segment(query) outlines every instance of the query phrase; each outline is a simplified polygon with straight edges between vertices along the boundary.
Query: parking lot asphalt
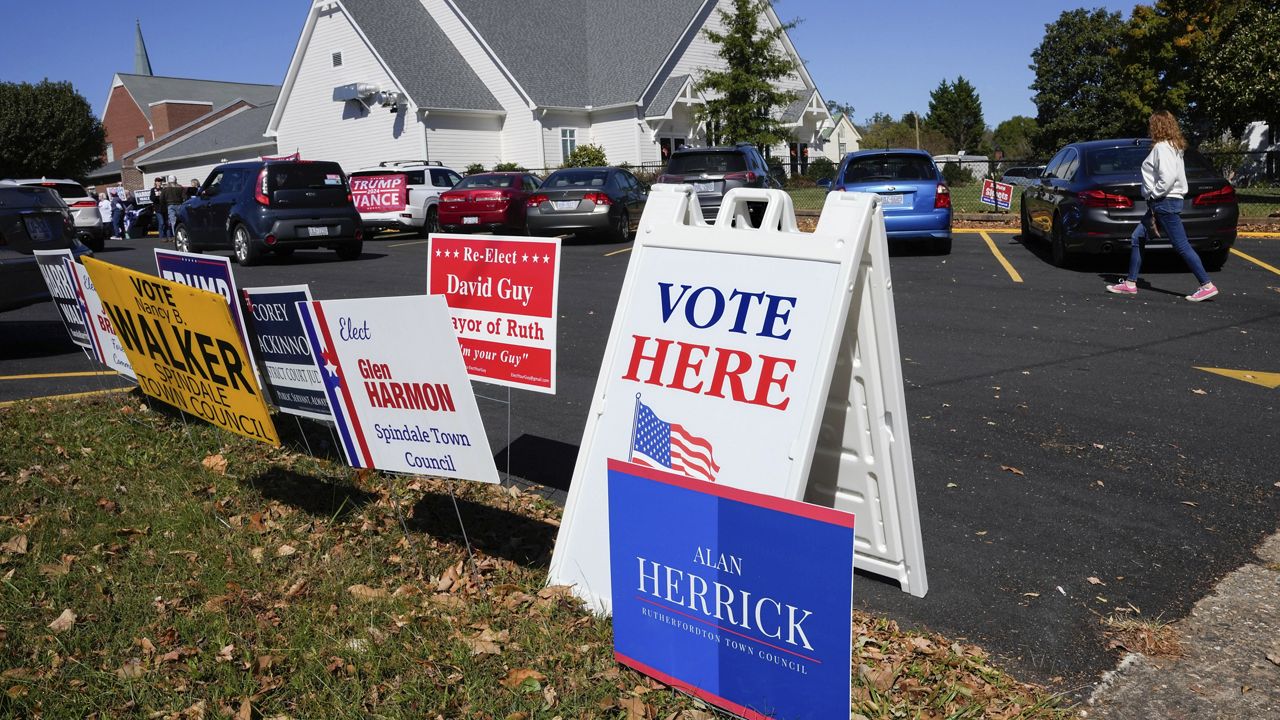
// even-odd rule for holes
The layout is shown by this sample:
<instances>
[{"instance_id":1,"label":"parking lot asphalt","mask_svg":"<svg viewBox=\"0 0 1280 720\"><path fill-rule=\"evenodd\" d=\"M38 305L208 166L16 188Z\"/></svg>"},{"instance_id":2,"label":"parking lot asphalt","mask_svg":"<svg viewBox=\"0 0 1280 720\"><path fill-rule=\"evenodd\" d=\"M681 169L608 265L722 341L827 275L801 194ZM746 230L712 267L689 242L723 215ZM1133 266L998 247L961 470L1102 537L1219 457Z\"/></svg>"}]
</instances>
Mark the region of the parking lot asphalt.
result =
<instances>
[{"instance_id":1,"label":"parking lot asphalt","mask_svg":"<svg viewBox=\"0 0 1280 720\"><path fill-rule=\"evenodd\" d=\"M859 574L854 591L856 606L915 627L982 644L1018 675L1066 690L1084 690L1114 664L1120 650L1109 648L1103 621L1110 616L1169 621L1179 618L1225 574L1248 561L1253 548L1277 527L1280 505L1277 408L1280 398L1280 239L1244 236L1215 280L1223 293L1213 301L1194 305L1181 299L1196 283L1175 256L1149 257L1137 297L1108 296L1102 289L1126 269L1124 257L1082 262L1070 269L1054 268L1044 247L1023 244L1014 231L959 232L948 256L894 250L891 263L930 593L920 600L875 577ZM476 385L498 466L560 498L568 484L627 260L629 245L566 244L562 253L559 394L555 397ZM291 259L235 270L240 287L309 282L317 299L418 293L425 287L426 242L392 234L367 243L361 259L343 263L331 252L299 252ZM71 345L50 303L0 314L0 400L101 391L123 385L112 377L72 374L96 371ZM154 272L153 240L111 244L100 259Z\"/></svg>"}]
</instances>

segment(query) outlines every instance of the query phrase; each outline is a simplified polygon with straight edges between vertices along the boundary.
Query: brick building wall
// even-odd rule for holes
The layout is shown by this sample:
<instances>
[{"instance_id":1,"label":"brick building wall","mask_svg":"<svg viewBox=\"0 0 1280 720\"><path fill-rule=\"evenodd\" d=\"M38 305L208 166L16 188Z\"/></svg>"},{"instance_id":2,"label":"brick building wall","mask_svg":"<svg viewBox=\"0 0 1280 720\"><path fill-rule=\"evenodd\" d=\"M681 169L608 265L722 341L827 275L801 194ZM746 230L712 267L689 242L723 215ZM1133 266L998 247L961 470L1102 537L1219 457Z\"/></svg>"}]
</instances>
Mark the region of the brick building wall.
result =
<instances>
[{"instance_id":1,"label":"brick building wall","mask_svg":"<svg viewBox=\"0 0 1280 720\"><path fill-rule=\"evenodd\" d=\"M154 104L150 107L154 137L160 137L199 118L213 110L213 103L203 102L176 102L167 101Z\"/></svg>"},{"instance_id":2,"label":"brick building wall","mask_svg":"<svg viewBox=\"0 0 1280 720\"><path fill-rule=\"evenodd\" d=\"M103 120L106 142L113 146L114 159L118 160L138 147L136 138L141 135L149 144L155 137L146 116L137 105L125 87L121 85L113 88ZM104 153L104 164L107 160Z\"/></svg>"}]
</instances>

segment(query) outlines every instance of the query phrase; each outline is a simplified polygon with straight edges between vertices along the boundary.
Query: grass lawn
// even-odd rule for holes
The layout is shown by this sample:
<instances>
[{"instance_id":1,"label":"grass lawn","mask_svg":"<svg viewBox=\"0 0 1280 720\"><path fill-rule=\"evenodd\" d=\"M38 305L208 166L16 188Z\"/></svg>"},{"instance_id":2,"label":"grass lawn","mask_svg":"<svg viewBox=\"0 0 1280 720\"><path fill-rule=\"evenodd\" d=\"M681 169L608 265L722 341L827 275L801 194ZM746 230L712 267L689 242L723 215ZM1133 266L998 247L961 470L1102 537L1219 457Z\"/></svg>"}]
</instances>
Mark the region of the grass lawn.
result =
<instances>
[{"instance_id":1,"label":"grass lawn","mask_svg":"<svg viewBox=\"0 0 1280 720\"><path fill-rule=\"evenodd\" d=\"M332 452L331 434L321 425L278 422L286 447L271 449L147 404L136 392L78 401L18 403L0 411L0 717L286 718L712 718L706 706L614 663L609 619L586 613L564 587L543 587L561 509L533 494L479 484L353 471L323 454ZM1068 717L1057 697L1003 674L978 647L902 631L891 622L858 613L854 619L854 710L869 718L928 717L964 718ZM450 487L477 555L468 563Z\"/></svg>"}]
</instances>

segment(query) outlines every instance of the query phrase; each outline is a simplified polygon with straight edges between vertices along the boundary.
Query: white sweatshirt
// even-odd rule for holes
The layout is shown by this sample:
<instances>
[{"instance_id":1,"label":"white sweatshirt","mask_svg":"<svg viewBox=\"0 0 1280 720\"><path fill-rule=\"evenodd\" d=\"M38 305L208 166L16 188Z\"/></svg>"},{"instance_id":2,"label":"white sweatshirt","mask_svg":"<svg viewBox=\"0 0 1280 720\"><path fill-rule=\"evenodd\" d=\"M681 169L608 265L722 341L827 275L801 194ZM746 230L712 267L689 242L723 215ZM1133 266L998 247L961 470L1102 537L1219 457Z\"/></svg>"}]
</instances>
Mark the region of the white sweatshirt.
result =
<instances>
[{"instance_id":1,"label":"white sweatshirt","mask_svg":"<svg viewBox=\"0 0 1280 720\"><path fill-rule=\"evenodd\" d=\"M1142 164L1141 168L1143 181L1143 196L1150 200L1159 200L1165 197L1182 199L1188 190L1183 153L1167 141L1161 141L1153 145L1150 152Z\"/></svg>"}]
</instances>

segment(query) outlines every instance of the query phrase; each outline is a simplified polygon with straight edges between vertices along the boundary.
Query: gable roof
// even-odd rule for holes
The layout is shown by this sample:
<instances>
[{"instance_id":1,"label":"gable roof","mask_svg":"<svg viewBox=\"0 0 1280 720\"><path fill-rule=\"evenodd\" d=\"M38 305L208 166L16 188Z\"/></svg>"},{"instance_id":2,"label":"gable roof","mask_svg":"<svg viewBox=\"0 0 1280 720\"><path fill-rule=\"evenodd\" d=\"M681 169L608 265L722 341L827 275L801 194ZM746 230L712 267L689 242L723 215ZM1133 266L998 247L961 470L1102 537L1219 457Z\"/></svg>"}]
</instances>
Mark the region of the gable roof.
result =
<instances>
[{"instance_id":1,"label":"gable roof","mask_svg":"<svg viewBox=\"0 0 1280 720\"><path fill-rule=\"evenodd\" d=\"M119 73L118 77L146 117L152 123L151 104L166 100L175 101L191 101L209 103L215 108L225 107L240 98L254 105L275 101L280 91L279 85L241 83Z\"/></svg>"},{"instance_id":2,"label":"gable roof","mask_svg":"<svg viewBox=\"0 0 1280 720\"><path fill-rule=\"evenodd\" d=\"M502 111L502 107L419 0L340 0L348 15L366 37L374 50L388 65L410 99L418 106L431 109L461 109ZM506 6L497 15L508 18L516 6Z\"/></svg>"},{"instance_id":3,"label":"gable roof","mask_svg":"<svg viewBox=\"0 0 1280 720\"><path fill-rule=\"evenodd\" d=\"M268 122L274 109L274 101L258 107L250 107L233 113L193 132L182 138L152 153L144 154L137 159L137 164L146 165L153 163L211 154L221 151L261 146L275 147L275 140L264 136Z\"/></svg>"},{"instance_id":4,"label":"gable roof","mask_svg":"<svg viewBox=\"0 0 1280 720\"><path fill-rule=\"evenodd\" d=\"M817 92L818 90L815 89L799 93L796 97L781 113L780 119L784 122L795 122L799 120Z\"/></svg>"},{"instance_id":5,"label":"gable roof","mask_svg":"<svg viewBox=\"0 0 1280 720\"><path fill-rule=\"evenodd\" d=\"M587 3L572 3L559 0L451 0L513 75L535 104L543 107L596 108L639 102L654 76L708 0L597 0Z\"/></svg>"},{"instance_id":6,"label":"gable roof","mask_svg":"<svg viewBox=\"0 0 1280 720\"><path fill-rule=\"evenodd\" d=\"M644 117L664 116L670 111L684 85L691 80L691 76L687 74L682 74L669 77L667 79L644 109Z\"/></svg>"}]
</instances>

